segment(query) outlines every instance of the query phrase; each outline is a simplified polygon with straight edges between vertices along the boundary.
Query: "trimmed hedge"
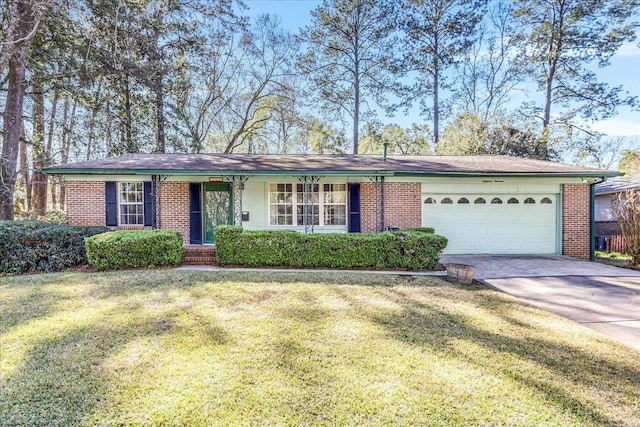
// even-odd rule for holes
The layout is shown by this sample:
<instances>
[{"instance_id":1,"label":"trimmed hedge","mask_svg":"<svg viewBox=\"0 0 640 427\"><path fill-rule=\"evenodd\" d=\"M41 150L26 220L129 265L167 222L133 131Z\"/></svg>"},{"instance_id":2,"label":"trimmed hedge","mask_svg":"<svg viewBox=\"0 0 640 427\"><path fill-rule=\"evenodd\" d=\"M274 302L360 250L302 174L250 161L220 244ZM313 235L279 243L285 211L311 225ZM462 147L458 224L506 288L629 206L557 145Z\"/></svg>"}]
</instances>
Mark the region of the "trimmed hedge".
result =
<instances>
[{"instance_id":1,"label":"trimmed hedge","mask_svg":"<svg viewBox=\"0 0 640 427\"><path fill-rule=\"evenodd\" d=\"M85 241L87 256L89 264L99 269L109 269L166 266L177 265L182 261L183 253L183 237L181 232L173 230L119 230L89 237Z\"/></svg>"},{"instance_id":2,"label":"trimmed hedge","mask_svg":"<svg viewBox=\"0 0 640 427\"><path fill-rule=\"evenodd\" d=\"M247 231L238 226L220 226L215 229L216 239L216 259L220 265L275 266L304 268L308 267L345 268L371 268L375 269L392 268L423 269L435 270L439 262L439 255L446 246L447 238L434 234L431 229L405 230L377 233L331 233L305 234L290 230L276 231Z\"/></svg>"},{"instance_id":3,"label":"trimmed hedge","mask_svg":"<svg viewBox=\"0 0 640 427\"><path fill-rule=\"evenodd\" d=\"M74 266L85 264L87 261L84 241L85 237L92 236L109 230L105 227L71 226L31 220L0 221L0 273L18 274L33 272L50 272L64 270Z\"/></svg>"}]
</instances>

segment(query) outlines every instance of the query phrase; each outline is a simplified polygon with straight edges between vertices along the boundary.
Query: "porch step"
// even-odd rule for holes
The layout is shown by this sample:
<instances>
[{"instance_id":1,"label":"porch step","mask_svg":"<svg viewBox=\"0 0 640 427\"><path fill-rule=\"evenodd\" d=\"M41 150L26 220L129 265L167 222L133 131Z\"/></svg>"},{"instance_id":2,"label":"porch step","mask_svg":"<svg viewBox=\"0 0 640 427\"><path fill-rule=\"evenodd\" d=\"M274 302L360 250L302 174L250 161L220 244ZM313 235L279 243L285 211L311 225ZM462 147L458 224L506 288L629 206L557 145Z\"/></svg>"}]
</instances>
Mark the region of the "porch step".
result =
<instances>
[{"instance_id":1,"label":"porch step","mask_svg":"<svg viewBox=\"0 0 640 427\"><path fill-rule=\"evenodd\" d=\"M212 265L216 263L216 249L214 246L196 245L186 245L184 248L185 250L182 262L183 265Z\"/></svg>"}]
</instances>

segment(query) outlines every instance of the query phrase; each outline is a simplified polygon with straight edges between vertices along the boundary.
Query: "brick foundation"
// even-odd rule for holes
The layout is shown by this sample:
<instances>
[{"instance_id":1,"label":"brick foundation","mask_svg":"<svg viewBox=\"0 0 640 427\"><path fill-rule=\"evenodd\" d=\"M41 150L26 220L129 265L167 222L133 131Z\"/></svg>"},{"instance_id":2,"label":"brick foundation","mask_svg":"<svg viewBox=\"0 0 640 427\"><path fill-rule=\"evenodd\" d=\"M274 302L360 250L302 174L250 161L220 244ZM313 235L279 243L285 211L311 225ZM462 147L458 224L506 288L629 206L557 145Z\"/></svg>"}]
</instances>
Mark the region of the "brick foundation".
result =
<instances>
[{"instance_id":1,"label":"brick foundation","mask_svg":"<svg viewBox=\"0 0 640 427\"><path fill-rule=\"evenodd\" d=\"M564 184L562 191L563 196L562 215L562 254L581 259L590 259L590 188L589 184Z\"/></svg>"},{"instance_id":2,"label":"brick foundation","mask_svg":"<svg viewBox=\"0 0 640 427\"><path fill-rule=\"evenodd\" d=\"M393 183L385 183L384 194L385 210L384 221L386 226L397 226L401 228L413 228L421 226L421 183L403 183L395 182ZM373 183L362 183L360 193L361 225L362 232L369 232L376 231L376 213L375 187Z\"/></svg>"}]
</instances>

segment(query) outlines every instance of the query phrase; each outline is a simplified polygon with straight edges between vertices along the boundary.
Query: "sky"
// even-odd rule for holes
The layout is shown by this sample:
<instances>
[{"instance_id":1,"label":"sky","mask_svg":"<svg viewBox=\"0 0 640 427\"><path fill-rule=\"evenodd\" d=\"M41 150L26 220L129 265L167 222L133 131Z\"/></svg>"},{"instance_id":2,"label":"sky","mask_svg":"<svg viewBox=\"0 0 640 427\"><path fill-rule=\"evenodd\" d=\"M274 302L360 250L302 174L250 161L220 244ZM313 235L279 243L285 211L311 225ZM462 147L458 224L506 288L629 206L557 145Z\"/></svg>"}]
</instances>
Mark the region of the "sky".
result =
<instances>
[{"instance_id":1,"label":"sky","mask_svg":"<svg viewBox=\"0 0 640 427\"><path fill-rule=\"evenodd\" d=\"M311 20L310 12L322 3L321 1L311 0L244 0L248 10L244 13L250 17L255 17L265 13L276 15L280 20L283 28L295 34L300 28L310 24ZM640 49L637 45L638 39L636 42L623 45L611 60L611 65L605 68L600 68L595 70L600 81L608 83L612 86L622 85L629 94L640 97ZM640 148L640 112L625 108L620 108L618 115L612 118L591 124L591 128L612 137L627 137L630 148ZM387 120L407 126L413 123L420 123L424 121L416 110L404 115L398 112L395 117Z\"/></svg>"}]
</instances>

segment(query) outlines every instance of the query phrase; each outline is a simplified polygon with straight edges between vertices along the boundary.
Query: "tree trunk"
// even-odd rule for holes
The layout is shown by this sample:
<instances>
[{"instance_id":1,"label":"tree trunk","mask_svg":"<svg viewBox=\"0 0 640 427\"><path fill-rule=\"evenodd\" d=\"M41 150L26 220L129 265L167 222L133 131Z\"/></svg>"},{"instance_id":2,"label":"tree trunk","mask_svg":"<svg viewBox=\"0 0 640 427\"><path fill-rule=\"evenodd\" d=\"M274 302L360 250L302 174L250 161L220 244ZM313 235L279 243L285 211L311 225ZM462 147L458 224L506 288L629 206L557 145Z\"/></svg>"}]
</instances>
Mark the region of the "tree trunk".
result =
<instances>
[{"instance_id":1,"label":"tree trunk","mask_svg":"<svg viewBox=\"0 0 640 427\"><path fill-rule=\"evenodd\" d=\"M9 59L7 80L8 84L4 115L3 131L4 137L2 148L2 156L0 160L0 220L14 220L14 194L17 175L17 160L23 125L22 117L25 88L25 65L27 49L18 49L15 55Z\"/></svg>"},{"instance_id":2,"label":"tree trunk","mask_svg":"<svg viewBox=\"0 0 640 427\"><path fill-rule=\"evenodd\" d=\"M96 118L99 110L99 103L102 84L102 79L99 79L98 86L95 94L95 98L92 107L91 115L89 125L89 130L88 132L87 143L86 160L90 160L91 158L95 135Z\"/></svg>"},{"instance_id":3,"label":"tree trunk","mask_svg":"<svg viewBox=\"0 0 640 427\"><path fill-rule=\"evenodd\" d=\"M433 125L434 143L434 147L438 144L439 140L439 123L440 119L439 100L439 49L438 35L437 31L434 35L434 49L433 72Z\"/></svg>"},{"instance_id":4,"label":"tree trunk","mask_svg":"<svg viewBox=\"0 0 640 427\"><path fill-rule=\"evenodd\" d=\"M23 209L30 212L32 205L32 201L30 172L28 167L27 152L27 145L24 139L24 135L22 135L20 139L19 154L19 175L21 183L24 187L25 193L25 201Z\"/></svg>"},{"instance_id":5,"label":"tree trunk","mask_svg":"<svg viewBox=\"0 0 640 427\"><path fill-rule=\"evenodd\" d=\"M157 135L157 139L156 152L161 153L166 153L165 132L165 128L164 107L164 95L162 81L161 77L158 77L157 85L155 90L156 98L156 115Z\"/></svg>"},{"instance_id":6,"label":"tree trunk","mask_svg":"<svg viewBox=\"0 0 640 427\"><path fill-rule=\"evenodd\" d=\"M354 105L353 128L353 155L358 154L359 146L359 125L360 103L360 64L358 38L355 38L354 55Z\"/></svg>"},{"instance_id":7,"label":"tree trunk","mask_svg":"<svg viewBox=\"0 0 640 427\"><path fill-rule=\"evenodd\" d=\"M61 149L61 164L66 164L68 163L70 147L75 125L75 114L77 105L77 101L74 99L72 108L71 109L71 114L70 121L68 127L66 124L66 111L68 108L68 101L65 108L65 128L66 138L64 138L63 143ZM64 182L61 182L60 193L60 198L59 202L61 208L64 208L66 201L66 192Z\"/></svg>"},{"instance_id":8,"label":"tree trunk","mask_svg":"<svg viewBox=\"0 0 640 427\"><path fill-rule=\"evenodd\" d=\"M163 72L159 47L159 38L160 34L158 28L154 29L153 72L153 89L155 93L156 121L157 134L156 135L156 152L161 153L166 153L165 132L164 101ZM158 12L158 20L161 21L163 16L162 9Z\"/></svg>"},{"instance_id":9,"label":"tree trunk","mask_svg":"<svg viewBox=\"0 0 640 427\"><path fill-rule=\"evenodd\" d=\"M32 155L33 173L32 178L33 200L33 211L37 214L43 215L46 211L47 197L47 176L42 173L42 169L45 165L45 148L44 144L45 136L44 111L44 100L43 87L41 83L41 77L38 72L33 79L33 126L32 149Z\"/></svg>"},{"instance_id":10,"label":"tree trunk","mask_svg":"<svg viewBox=\"0 0 640 427\"><path fill-rule=\"evenodd\" d=\"M2 45L2 56L6 58L8 66L6 81L7 85L5 108L3 118L3 133L2 156L0 160L0 220L12 220L14 216L14 200L15 184L17 176L17 165L20 140L23 130L23 106L25 90L25 71L31 39L37 28L44 6L36 3L32 0L18 0L12 4L9 28L12 34L5 34L4 41L11 41L11 43Z\"/></svg>"},{"instance_id":11,"label":"tree trunk","mask_svg":"<svg viewBox=\"0 0 640 427\"><path fill-rule=\"evenodd\" d=\"M125 74L125 82L124 89L125 101L124 105L125 111L125 142L124 140L126 153L135 153L136 151L133 143L132 134L132 121L131 104L130 81L129 76Z\"/></svg>"}]
</instances>

